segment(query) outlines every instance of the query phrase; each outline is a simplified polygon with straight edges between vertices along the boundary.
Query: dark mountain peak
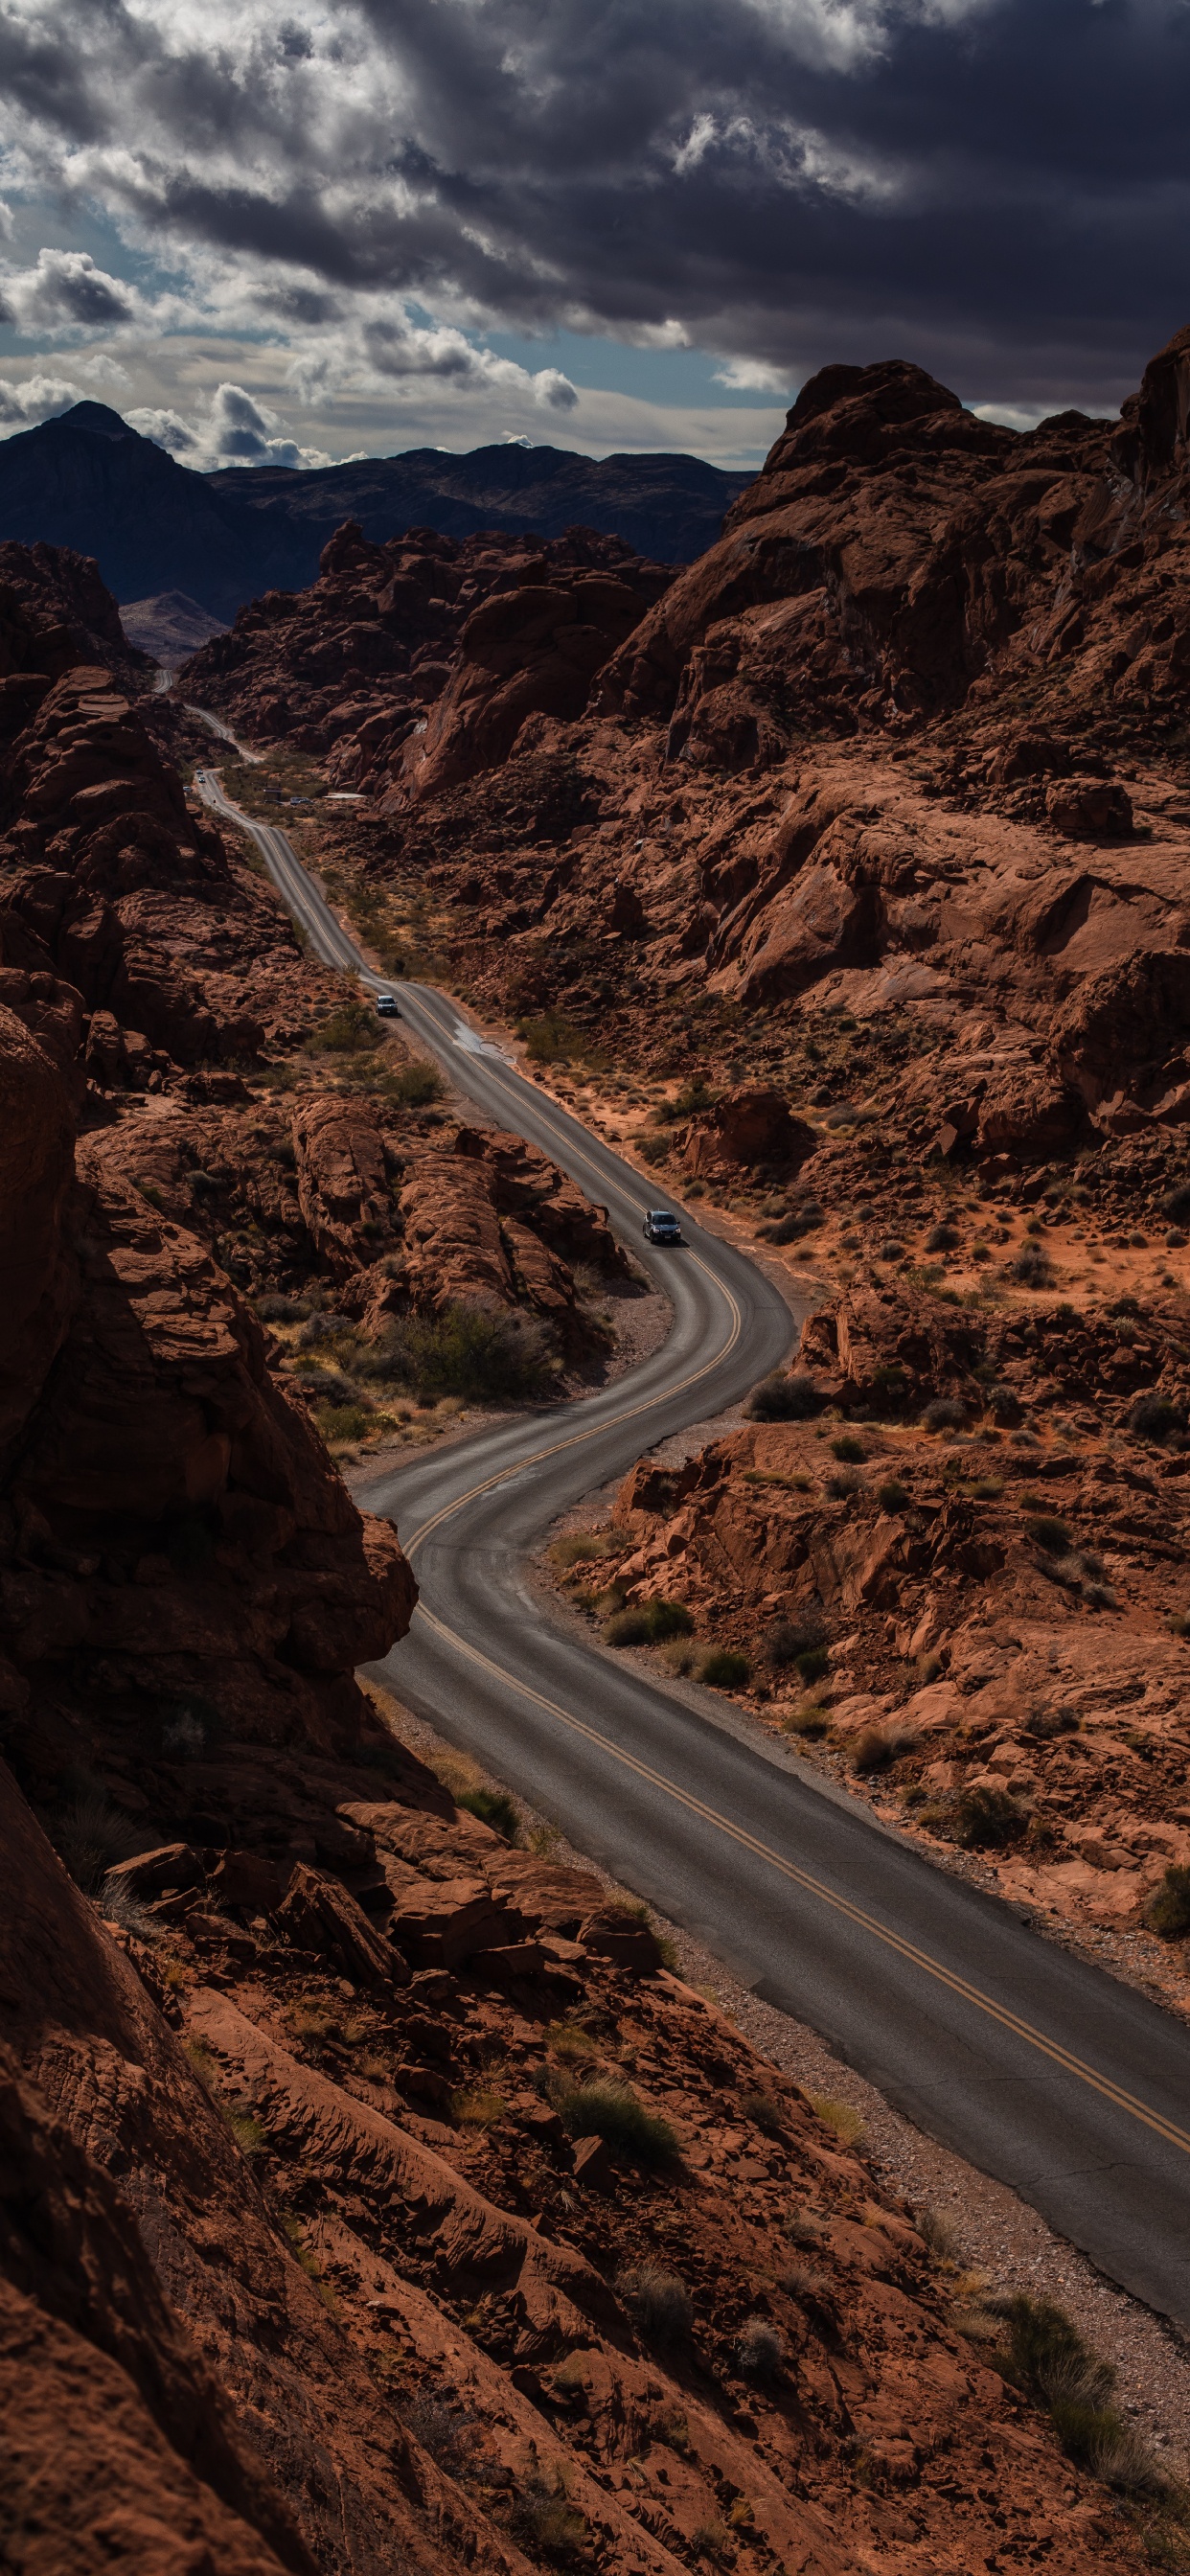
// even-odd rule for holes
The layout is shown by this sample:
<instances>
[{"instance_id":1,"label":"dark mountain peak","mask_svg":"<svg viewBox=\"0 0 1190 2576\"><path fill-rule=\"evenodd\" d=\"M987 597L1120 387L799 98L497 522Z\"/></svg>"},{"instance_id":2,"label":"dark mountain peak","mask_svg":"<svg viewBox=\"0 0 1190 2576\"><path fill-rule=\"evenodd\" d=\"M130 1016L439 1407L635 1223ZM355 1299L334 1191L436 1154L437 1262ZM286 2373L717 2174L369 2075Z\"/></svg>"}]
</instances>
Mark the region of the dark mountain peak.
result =
<instances>
[{"instance_id":1,"label":"dark mountain peak","mask_svg":"<svg viewBox=\"0 0 1190 2576\"><path fill-rule=\"evenodd\" d=\"M77 403L64 413L57 415L56 425L115 440L126 440L149 445L153 442L141 441L140 436L119 414L108 406L88 399Z\"/></svg>"}]
</instances>

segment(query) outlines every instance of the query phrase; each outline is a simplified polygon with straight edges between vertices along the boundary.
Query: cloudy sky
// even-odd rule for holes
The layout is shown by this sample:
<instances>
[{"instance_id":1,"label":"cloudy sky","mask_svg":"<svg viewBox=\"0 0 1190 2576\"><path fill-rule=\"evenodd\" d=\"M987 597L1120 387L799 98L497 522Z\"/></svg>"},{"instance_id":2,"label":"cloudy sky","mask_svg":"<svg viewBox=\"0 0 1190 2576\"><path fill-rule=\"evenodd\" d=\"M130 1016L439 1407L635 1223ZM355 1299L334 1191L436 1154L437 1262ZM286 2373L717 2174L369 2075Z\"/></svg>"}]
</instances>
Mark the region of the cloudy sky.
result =
<instances>
[{"instance_id":1,"label":"cloudy sky","mask_svg":"<svg viewBox=\"0 0 1190 2576\"><path fill-rule=\"evenodd\" d=\"M1151 352L1188 319L1190 0L0 0L0 434L10 434L87 395L108 401L190 464L317 461L426 444L461 449L510 436L584 449L684 447L726 464L760 460L798 383L824 360L912 356L978 406L1023 424L1066 404L1113 411Z\"/></svg>"}]
</instances>

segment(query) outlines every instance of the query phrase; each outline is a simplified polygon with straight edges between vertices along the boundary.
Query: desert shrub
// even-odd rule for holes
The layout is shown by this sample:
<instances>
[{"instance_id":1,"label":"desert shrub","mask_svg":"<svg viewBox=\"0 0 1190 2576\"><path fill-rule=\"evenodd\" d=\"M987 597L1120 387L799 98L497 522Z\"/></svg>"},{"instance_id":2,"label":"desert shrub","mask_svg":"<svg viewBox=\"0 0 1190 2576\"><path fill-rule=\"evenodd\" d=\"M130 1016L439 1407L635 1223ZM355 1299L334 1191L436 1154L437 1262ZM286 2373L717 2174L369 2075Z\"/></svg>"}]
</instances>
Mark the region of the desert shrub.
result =
<instances>
[{"instance_id":1,"label":"desert shrub","mask_svg":"<svg viewBox=\"0 0 1190 2576\"><path fill-rule=\"evenodd\" d=\"M545 2035L547 2044L557 2056L567 2063L588 2061L599 2054L597 2043L586 2028L573 2018L549 2025Z\"/></svg>"},{"instance_id":2,"label":"desert shrub","mask_svg":"<svg viewBox=\"0 0 1190 2576\"><path fill-rule=\"evenodd\" d=\"M1064 1556L1070 1552L1072 1545L1071 1534L1066 1524L1057 1516L1046 1514L1032 1514L1023 1523L1024 1535L1035 1545L1054 1556Z\"/></svg>"},{"instance_id":3,"label":"desert shrub","mask_svg":"<svg viewBox=\"0 0 1190 2576\"><path fill-rule=\"evenodd\" d=\"M780 2287L790 2296L799 2300L819 2301L830 2288L829 2277L812 2264L794 2263L779 2274Z\"/></svg>"},{"instance_id":4,"label":"desert shrub","mask_svg":"<svg viewBox=\"0 0 1190 2576\"><path fill-rule=\"evenodd\" d=\"M414 1059L391 1070L387 1075L385 1089L389 1096L411 1107L425 1106L443 1097L445 1085L438 1068L428 1060Z\"/></svg>"},{"instance_id":5,"label":"desert shrub","mask_svg":"<svg viewBox=\"0 0 1190 2576\"><path fill-rule=\"evenodd\" d=\"M453 2118L460 2126L485 2129L495 2126L503 2116L505 2105L503 2098L493 2090L479 2086L459 2088L450 2095L450 2107Z\"/></svg>"},{"instance_id":6,"label":"desert shrub","mask_svg":"<svg viewBox=\"0 0 1190 2576\"><path fill-rule=\"evenodd\" d=\"M787 2349L785 2337L777 2326L760 2317L752 2317L745 2322L737 2342L736 2356L739 2366L748 2376L762 2380L776 2377L785 2360Z\"/></svg>"},{"instance_id":7,"label":"desert shrub","mask_svg":"<svg viewBox=\"0 0 1190 2576\"><path fill-rule=\"evenodd\" d=\"M147 1943L155 1943L161 1939L161 1927L132 1889L122 1880L105 1874L97 1890L97 1902L102 1916Z\"/></svg>"},{"instance_id":8,"label":"desert shrub","mask_svg":"<svg viewBox=\"0 0 1190 2576\"><path fill-rule=\"evenodd\" d=\"M609 1531L566 1533L551 1546L549 1552L552 1562L563 1568L581 1562L596 1560L616 1550L616 1537Z\"/></svg>"},{"instance_id":9,"label":"desert shrub","mask_svg":"<svg viewBox=\"0 0 1190 2576\"><path fill-rule=\"evenodd\" d=\"M1011 1387L995 1383L988 1388L986 1400L987 1405L997 1423L1002 1424L1020 1422L1023 1408L1019 1397Z\"/></svg>"},{"instance_id":10,"label":"desert shrub","mask_svg":"<svg viewBox=\"0 0 1190 2576\"><path fill-rule=\"evenodd\" d=\"M853 2106L836 2097L807 2095L810 2107L824 2124L846 2145L857 2145L863 2136L864 2126L862 2114Z\"/></svg>"},{"instance_id":11,"label":"desert shrub","mask_svg":"<svg viewBox=\"0 0 1190 2576\"><path fill-rule=\"evenodd\" d=\"M897 1237L888 1237L879 1245L878 1250L880 1259L889 1262L896 1261L903 1257L905 1246Z\"/></svg>"},{"instance_id":12,"label":"desert shrub","mask_svg":"<svg viewBox=\"0 0 1190 2576\"><path fill-rule=\"evenodd\" d=\"M374 1418L369 1408L360 1403L342 1404L323 1400L313 1406L313 1418L324 1441L356 1441L364 1437L373 1426Z\"/></svg>"},{"instance_id":13,"label":"desert shrub","mask_svg":"<svg viewBox=\"0 0 1190 2576\"><path fill-rule=\"evenodd\" d=\"M1167 1397L1153 1391L1137 1398L1126 1415L1126 1427L1136 1436L1160 1442L1183 1427L1185 1419L1184 1408Z\"/></svg>"},{"instance_id":14,"label":"desert shrub","mask_svg":"<svg viewBox=\"0 0 1190 2576\"><path fill-rule=\"evenodd\" d=\"M668 2344L687 2338L693 2326L693 2303L687 2286L677 2275L654 2263L648 2262L621 2272L615 2283L616 2292L640 2333L656 2344Z\"/></svg>"},{"instance_id":15,"label":"desert shrub","mask_svg":"<svg viewBox=\"0 0 1190 2576\"><path fill-rule=\"evenodd\" d=\"M456 2478L465 2476L471 2464L480 2429L479 2419L471 2409L424 2395L416 2398L405 2413L405 2428L438 2465Z\"/></svg>"},{"instance_id":16,"label":"desert shrub","mask_svg":"<svg viewBox=\"0 0 1190 2576\"><path fill-rule=\"evenodd\" d=\"M916 1741L913 1731L893 1724L884 1726L873 1724L864 1727L856 1738L851 1751L851 1766L856 1775L867 1776L887 1768Z\"/></svg>"},{"instance_id":17,"label":"desert shrub","mask_svg":"<svg viewBox=\"0 0 1190 2576\"><path fill-rule=\"evenodd\" d=\"M354 1054L375 1052L380 1035L375 1012L359 1001L353 999L342 1002L307 1040L309 1051Z\"/></svg>"},{"instance_id":18,"label":"desert shrub","mask_svg":"<svg viewBox=\"0 0 1190 2576\"><path fill-rule=\"evenodd\" d=\"M767 1663L779 1669L793 1663L809 1650L820 1647L823 1642L823 1621L817 1609L810 1608L795 1622L781 1617L773 1621L765 1636L765 1655Z\"/></svg>"},{"instance_id":19,"label":"desert shrub","mask_svg":"<svg viewBox=\"0 0 1190 2576\"><path fill-rule=\"evenodd\" d=\"M824 1677L829 1668L829 1650L824 1642L809 1646L795 1656L795 1665L801 1679L808 1684Z\"/></svg>"},{"instance_id":20,"label":"desert shrub","mask_svg":"<svg viewBox=\"0 0 1190 2576\"><path fill-rule=\"evenodd\" d=\"M1165 1193L1160 1202L1161 1212L1175 1224L1180 1224L1190 1217L1190 1180L1183 1180Z\"/></svg>"},{"instance_id":21,"label":"desert shrub","mask_svg":"<svg viewBox=\"0 0 1190 2576\"><path fill-rule=\"evenodd\" d=\"M1007 1791L985 1786L975 1786L963 1792L957 1802L954 1814L954 1838L963 1848L976 1849L1002 1846L1017 1838L1024 1830L1028 1820L1027 1811Z\"/></svg>"},{"instance_id":22,"label":"desert shrub","mask_svg":"<svg viewBox=\"0 0 1190 2576\"><path fill-rule=\"evenodd\" d=\"M784 2133L786 2121L782 2105L774 2096L761 2090L748 2090L739 2095L740 2112L767 2136L780 2138Z\"/></svg>"},{"instance_id":23,"label":"desert shrub","mask_svg":"<svg viewBox=\"0 0 1190 2576\"><path fill-rule=\"evenodd\" d=\"M312 1309L308 1299L271 1292L259 1297L255 1302L255 1310L262 1321L269 1322L304 1322L309 1319Z\"/></svg>"},{"instance_id":24,"label":"desert shrub","mask_svg":"<svg viewBox=\"0 0 1190 2576\"><path fill-rule=\"evenodd\" d=\"M537 1016L520 1020L517 1024L517 1034L524 1042L529 1060L539 1063L552 1063L574 1058L582 1059L590 1053L590 1043L583 1031L563 1014L556 1011L548 1011Z\"/></svg>"},{"instance_id":25,"label":"desert shrub","mask_svg":"<svg viewBox=\"0 0 1190 2576\"><path fill-rule=\"evenodd\" d=\"M1034 1238L1023 1242L1015 1258L1005 1265L1007 1275L1026 1287L1038 1288L1050 1283L1053 1274L1047 1251L1043 1244Z\"/></svg>"},{"instance_id":26,"label":"desert shrub","mask_svg":"<svg viewBox=\"0 0 1190 2576\"><path fill-rule=\"evenodd\" d=\"M510 1402L542 1395L551 1383L545 1340L540 1328L517 1317L458 1302L437 1319L408 1315L394 1320L360 1372L408 1390L418 1397L454 1396L468 1402Z\"/></svg>"},{"instance_id":27,"label":"desert shrub","mask_svg":"<svg viewBox=\"0 0 1190 2576\"><path fill-rule=\"evenodd\" d=\"M728 1648L713 1648L705 1655L698 1668L698 1678L708 1686L728 1690L746 1685L750 1677L751 1667L749 1657L739 1650Z\"/></svg>"},{"instance_id":28,"label":"desert shrub","mask_svg":"<svg viewBox=\"0 0 1190 2576\"><path fill-rule=\"evenodd\" d=\"M1123 2493L1156 2499L1170 2492L1170 2481L1112 2403L1116 2371L1090 2348L1074 2324L1055 2303L1019 2292L986 2301L987 2313L999 2322L1000 2340L995 2357L1003 2376L1047 2409L1062 2447L1077 2465Z\"/></svg>"},{"instance_id":29,"label":"desert shrub","mask_svg":"<svg viewBox=\"0 0 1190 2576\"><path fill-rule=\"evenodd\" d=\"M928 2206L916 2214L916 2223L918 2231L934 2259L942 2263L956 2264L961 2260L962 2248L957 2234L946 2214Z\"/></svg>"},{"instance_id":30,"label":"desert shrub","mask_svg":"<svg viewBox=\"0 0 1190 2576\"><path fill-rule=\"evenodd\" d=\"M833 1456L840 1461L856 1464L865 1463L867 1454L861 1440L852 1434L844 1433L832 1440L829 1445Z\"/></svg>"},{"instance_id":31,"label":"desert shrub","mask_svg":"<svg viewBox=\"0 0 1190 2576\"><path fill-rule=\"evenodd\" d=\"M456 1800L457 1805L491 1826L510 1844L515 1845L520 1841L520 1818L515 1802L507 1792L480 1785L463 1790Z\"/></svg>"},{"instance_id":32,"label":"desert shrub","mask_svg":"<svg viewBox=\"0 0 1190 2576\"><path fill-rule=\"evenodd\" d=\"M696 2557L709 2558L718 2563L735 2558L732 2535L725 2523L719 2519L698 2524L691 2535L691 2547Z\"/></svg>"},{"instance_id":33,"label":"desert shrub","mask_svg":"<svg viewBox=\"0 0 1190 2576\"><path fill-rule=\"evenodd\" d=\"M818 1740L829 1732L829 1717L827 1712L818 1702L806 1701L785 1715L782 1720L783 1731L807 1740Z\"/></svg>"},{"instance_id":34,"label":"desert shrub","mask_svg":"<svg viewBox=\"0 0 1190 2576\"><path fill-rule=\"evenodd\" d=\"M576 2137L598 2135L612 2148L645 2165L660 2164L677 2153L677 2134L668 2120L647 2110L631 2088L612 2079L594 2078L584 2084L563 2082L552 2093L553 2104L569 2134Z\"/></svg>"},{"instance_id":35,"label":"desert shrub","mask_svg":"<svg viewBox=\"0 0 1190 2576\"><path fill-rule=\"evenodd\" d=\"M144 1835L133 1827L127 1814L115 1806L98 1782L81 1784L57 1815L48 1820L49 1835L72 1878L84 1894L96 1895L114 1864L130 1858L146 1846Z\"/></svg>"},{"instance_id":36,"label":"desert shrub","mask_svg":"<svg viewBox=\"0 0 1190 2576\"><path fill-rule=\"evenodd\" d=\"M1144 1918L1147 1927L1164 1938L1178 1938L1190 1933L1190 1867L1171 1863L1166 1869L1161 1883L1146 1902Z\"/></svg>"},{"instance_id":37,"label":"desert shrub","mask_svg":"<svg viewBox=\"0 0 1190 2576\"><path fill-rule=\"evenodd\" d=\"M661 1642L667 1639L692 1633L693 1625L691 1615L683 1604L657 1599L620 1610L610 1618L604 1629L605 1640L614 1646L623 1646Z\"/></svg>"},{"instance_id":38,"label":"desert shrub","mask_svg":"<svg viewBox=\"0 0 1190 2576\"><path fill-rule=\"evenodd\" d=\"M635 1143L635 1152L651 1167L655 1167L666 1161L671 1150L671 1141L662 1135L637 1139Z\"/></svg>"},{"instance_id":39,"label":"desert shrub","mask_svg":"<svg viewBox=\"0 0 1190 2576\"><path fill-rule=\"evenodd\" d=\"M752 1418L766 1421L811 1419L823 1410L825 1398L807 1373L798 1372L788 1377L773 1375L754 1390L748 1409Z\"/></svg>"},{"instance_id":40,"label":"desert shrub","mask_svg":"<svg viewBox=\"0 0 1190 2576\"><path fill-rule=\"evenodd\" d=\"M830 1473L824 1481L824 1491L830 1499L845 1500L863 1490L863 1480L854 1466L840 1466Z\"/></svg>"},{"instance_id":41,"label":"desert shrub","mask_svg":"<svg viewBox=\"0 0 1190 2576\"><path fill-rule=\"evenodd\" d=\"M911 1499L909 1490L900 1479L894 1477L886 1480L877 1488L877 1498L884 1510L891 1511L899 1511L908 1505Z\"/></svg>"},{"instance_id":42,"label":"desert shrub","mask_svg":"<svg viewBox=\"0 0 1190 2576\"><path fill-rule=\"evenodd\" d=\"M925 1428L931 1431L963 1427L967 1418L967 1408L958 1398L939 1397L932 1400L925 1407L921 1418Z\"/></svg>"},{"instance_id":43,"label":"desert shrub","mask_svg":"<svg viewBox=\"0 0 1190 2576\"><path fill-rule=\"evenodd\" d=\"M551 2477L536 2471L521 2486L508 2523L511 2533L530 2555L539 2555L564 2566L586 2562L589 2527L583 2514L569 2502L560 2470Z\"/></svg>"},{"instance_id":44,"label":"desert shrub","mask_svg":"<svg viewBox=\"0 0 1190 2576\"><path fill-rule=\"evenodd\" d=\"M929 1252L952 1250L959 1244L959 1235L957 1229L949 1222L938 1222L930 1229L925 1238L925 1249Z\"/></svg>"}]
</instances>

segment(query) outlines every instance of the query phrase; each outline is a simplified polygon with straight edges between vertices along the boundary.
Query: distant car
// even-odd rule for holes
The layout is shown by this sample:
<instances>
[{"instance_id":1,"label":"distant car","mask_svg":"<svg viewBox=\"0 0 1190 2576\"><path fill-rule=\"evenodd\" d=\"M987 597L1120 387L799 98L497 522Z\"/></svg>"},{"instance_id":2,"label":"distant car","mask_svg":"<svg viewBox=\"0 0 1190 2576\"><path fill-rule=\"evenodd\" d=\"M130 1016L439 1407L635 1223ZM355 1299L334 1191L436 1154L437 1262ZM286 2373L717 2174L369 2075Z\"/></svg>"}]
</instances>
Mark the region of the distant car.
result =
<instances>
[{"instance_id":1,"label":"distant car","mask_svg":"<svg viewBox=\"0 0 1190 2576\"><path fill-rule=\"evenodd\" d=\"M388 1017L400 1017L399 1006L395 996L385 993L377 996L375 1007L378 1015Z\"/></svg>"},{"instance_id":2,"label":"distant car","mask_svg":"<svg viewBox=\"0 0 1190 2576\"><path fill-rule=\"evenodd\" d=\"M684 1240L677 1216L671 1211L652 1209L646 1211L643 1229L644 1237L651 1242L664 1245L682 1244Z\"/></svg>"}]
</instances>

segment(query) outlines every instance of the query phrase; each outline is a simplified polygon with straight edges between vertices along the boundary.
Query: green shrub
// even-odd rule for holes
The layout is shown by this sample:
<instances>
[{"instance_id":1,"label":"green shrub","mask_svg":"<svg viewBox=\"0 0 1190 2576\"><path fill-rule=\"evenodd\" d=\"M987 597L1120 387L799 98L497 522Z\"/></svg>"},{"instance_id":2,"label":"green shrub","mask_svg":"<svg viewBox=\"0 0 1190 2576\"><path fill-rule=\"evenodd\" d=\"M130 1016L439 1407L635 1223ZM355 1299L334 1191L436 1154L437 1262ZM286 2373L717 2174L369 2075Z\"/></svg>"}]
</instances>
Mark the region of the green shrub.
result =
<instances>
[{"instance_id":1,"label":"green shrub","mask_svg":"<svg viewBox=\"0 0 1190 2576\"><path fill-rule=\"evenodd\" d=\"M752 1418L765 1421L810 1419L824 1409L825 1399L807 1373L799 1372L789 1377L774 1375L757 1387L752 1396L748 1409Z\"/></svg>"},{"instance_id":2,"label":"green shrub","mask_svg":"<svg viewBox=\"0 0 1190 2576\"><path fill-rule=\"evenodd\" d=\"M456 1800L457 1805L491 1826L511 1844L516 1845L520 1839L520 1816L514 1800L507 1792L479 1786L462 1791Z\"/></svg>"},{"instance_id":3,"label":"green shrub","mask_svg":"<svg viewBox=\"0 0 1190 2576\"><path fill-rule=\"evenodd\" d=\"M343 1002L312 1034L306 1043L310 1051L352 1054L375 1051L380 1034L375 1012L359 1001L351 998Z\"/></svg>"},{"instance_id":4,"label":"green shrub","mask_svg":"<svg viewBox=\"0 0 1190 2576\"><path fill-rule=\"evenodd\" d=\"M542 1329L518 1317L459 1302L436 1319L405 1315L390 1324L375 1351L359 1362L359 1374L408 1389L417 1397L451 1395L470 1402L508 1402L541 1396L552 1383Z\"/></svg>"},{"instance_id":5,"label":"green shrub","mask_svg":"<svg viewBox=\"0 0 1190 2576\"><path fill-rule=\"evenodd\" d=\"M1148 1928L1164 1938L1178 1938L1190 1932L1190 1867L1171 1863L1166 1869L1161 1883L1149 1899L1144 1910L1144 1919Z\"/></svg>"},{"instance_id":6,"label":"green shrub","mask_svg":"<svg viewBox=\"0 0 1190 2576\"><path fill-rule=\"evenodd\" d=\"M630 2087L611 2079L595 2078L585 2084L563 2082L552 2090L551 2101L571 2137L599 2135L610 2146L642 2165L659 2165L678 2152L677 2134L668 2120L647 2110Z\"/></svg>"},{"instance_id":7,"label":"green shrub","mask_svg":"<svg viewBox=\"0 0 1190 2576\"><path fill-rule=\"evenodd\" d=\"M552 1063L576 1057L581 1059L590 1053L590 1042L583 1031L563 1014L555 1011L548 1011L538 1016L520 1020L517 1024L517 1034L524 1042L529 1060L539 1063Z\"/></svg>"},{"instance_id":8,"label":"green shrub","mask_svg":"<svg viewBox=\"0 0 1190 2576\"><path fill-rule=\"evenodd\" d=\"M824 1644L810 1646L795 1656L796 1668L802 1680L808 1684L823 1677L829 1669L829 1651Z\"/></svg>"},{"instance_id":9,"label":"green shrub","mask_svg":"<svg viewBox=\"0 0 1190 2576\"><path fill-rule=\"evenodd\" d=\"M884 1510L892 1512L902 1510L910 1501L910 1493L902 1481L894 1477L883 1482L877 1489L877 1498Z\"/></svg>"},{"instance_id":10,"label":"green shrub","mask_svg":"<svg viewBox=\"0 0 1190 2576\"><path fill-rule=\"evenodd\" d=\"M751 1667L749 1657L741 1651L728 1648L718 1648L710 1651L703 1659L698 1670L698 1678L709 1686L728 1690L746 1685L750 1677Z\"/></svg>"},{"instance_id":11,"label":"green shrub","mask_svg":"<svg viewBox=\"0 0 1190 2576\"><path fill-rule=\"evenodd\" d=\"M411 1107L425 1106L441 1098L445 1088L442 1076L435 1064L426 1060L416 1059L394 1069L386 1075L385 1088L389 1096Z\"/></svg>"},{"instance_id":12,"label":"green shrub","mask_svg":"<svg viewBox=\"0 0 1190 2576\"><path fill-rule=\"evenodd\" d=\"M692 1633L693 1625L691 1615L683 1604L657 1599L621 1610L610 1618L604 1630L605 1641L614 1646L626 1646L661 1642L667 1639Z\"/></svg>"},{"instance_id":13,"label":"green shrub","mask_svg":"<svg viewBox=\"0 0 1190 2576\"><path fill-rule=\"evenodd\" d=\"M862 1442L852 1434L843 1434L829 1442L832 1455L838 1460L854 1464L865 1463L867 1454Z\"/></svg>"},{"instance_id":14,"label":"green shrub","mask_svg":"<svg viewBox=\"0 0 1190 2576\"><path fill-rule=\"evenodd\" d=\"M325 1441L356 1441L363 1437L374 1424L374 1415L363 1404L337 1404L330 1401L314 1405L313 1416L319 1431Z\"/></svg>"},{"instance_id":15,"label":"green shrub","mask_svg":"<svg viewBox=\"0 0 1190 2576\"><path fill-rule=\"evenodd\" d=\"M958 1800L954 1815L954 1838L962 1847L974 1849L1001 1846L1017 1838L1024 1830L1028 1820L1027 1811L1007 1791L977 1785L964 1792Z\"/></svg>"}]
</instances>

